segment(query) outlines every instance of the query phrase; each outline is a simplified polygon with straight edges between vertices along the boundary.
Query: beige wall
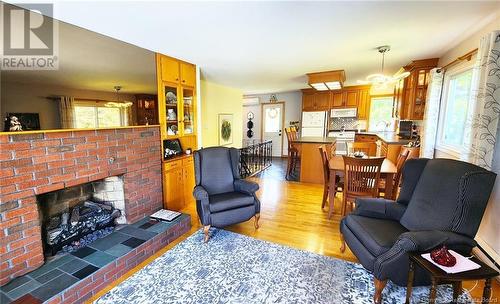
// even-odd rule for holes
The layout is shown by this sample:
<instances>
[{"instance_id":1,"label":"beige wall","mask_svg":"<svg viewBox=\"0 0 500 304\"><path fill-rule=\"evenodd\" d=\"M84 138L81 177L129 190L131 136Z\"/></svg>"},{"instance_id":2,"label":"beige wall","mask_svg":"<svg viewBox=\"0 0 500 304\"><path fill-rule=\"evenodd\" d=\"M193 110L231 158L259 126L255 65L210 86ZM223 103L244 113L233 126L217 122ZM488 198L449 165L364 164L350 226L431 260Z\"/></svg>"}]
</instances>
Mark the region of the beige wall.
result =
<instances>
[{"instance_id":1,"label":"beige wall","mask_svg":"<svg viewBox=\"0 0 500 304\"><path fill-rule=\"evenodd\" d=\"M479 42L481 38L487 33L500 29L500 9L492 16L488 23L482 28L465 39L449 50L441 56L440 55L439 66L443 66L450 62L467 53L479 47Z\"/></svg>"},{"instance_id":2,"label":"beige wall","mask_svg":"<svg viewBox=\"0 0 500 304\"><path fill-rule=\"evenodd\" d=\"M492 193L478 233L476 239L483 248L498 262L500 262L500 235L499 231L500 223L500 144L497 142L494 159L496 163L493 164L493 171L498 174L494 188ZM442 66L452 61L470 51L479 47L479 40L485 35L490 32L500 29L500 15L498 12L495 18L483 28L464 40L455 47L448 51L440 58L439 65ZM455 155L436 149L435 152L435 157L440 158L448 158L457 159ZM499 130L496 134L500 134Z\"/></svg>"},{"instance_id":3,"label":"beige wall","mask_svg":"<svg viewBox=\"0 0 500 304\"><path fill-rule=\"evenodd\" d=\"M219 129L218 124L219 114L233 114L233 143L228 146L237 147L242 147L242 132L243 92L238 89L225 86L201 79L200 85L201 105L201 135L202 147L216 146L219 145Z\"/></svg>"},{"instance_id":4,"label":"beige wall","mask_svg":"<svg viewBox=\"0 0 500 304\"><path fill-rule=\"evenodd\" d=\"M61 128L57 101L46 98L52 96L71 96L76 98L91 99L116 100L116 93L112 92L106 92L82 90L55 86L17 83L11 83L1 82L1 114L4 118L8 112L28 113L39 113L41 128L46 130L51 129L57 129ZM120 93L120 100L135 101L134 95Z\"/></svg>"}]
</instances>

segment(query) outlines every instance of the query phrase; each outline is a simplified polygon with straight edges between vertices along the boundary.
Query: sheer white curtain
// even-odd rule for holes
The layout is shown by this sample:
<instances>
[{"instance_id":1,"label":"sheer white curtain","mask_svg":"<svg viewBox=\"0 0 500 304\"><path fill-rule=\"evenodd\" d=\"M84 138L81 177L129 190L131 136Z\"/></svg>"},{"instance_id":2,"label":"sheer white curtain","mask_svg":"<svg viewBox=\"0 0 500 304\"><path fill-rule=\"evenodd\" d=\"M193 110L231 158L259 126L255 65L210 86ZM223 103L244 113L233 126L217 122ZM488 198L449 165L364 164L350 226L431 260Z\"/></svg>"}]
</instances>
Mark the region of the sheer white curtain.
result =
<instances>
[{"instance_id":1,"label":"sheer white curtain","mask_svg":"<svg viewBox=\"0 0 500 304\"><path fill-rule=\"evenodd\" d=\"M498 127L500 115L500 31L494 31L481 39L475 67L475 77L473 84L472 98L466 124L464 139L464 150L461 154L461 159L485 168L491 170L494 157L494 149L498 134Z\"/></svg>"},{"instance_id":2,"label":"sheer white curtain","mask_svg":"<svg viewBox=\"0 0 500 304\"><path fill-rule=\"evenodd\" d=\"M424 114L423 124L421 134L421 140L420 157L433 158L438 129L438 125L440 104L444 72L441 68L435 68L430 71L430 82L428 86L425 111Z\"/></svg>"},{"instance_id":3,"label":"sheer white curtain","mask_svg":"<svg viewBox=\"0 0 500 304\"><path fill-rule=\"evenodd\" d=\"M73 97L65 96L61 96L59 100L59 110L61 125L62 128L75 128L74 109L74 99Z\"/></svg>"}]
</instances>

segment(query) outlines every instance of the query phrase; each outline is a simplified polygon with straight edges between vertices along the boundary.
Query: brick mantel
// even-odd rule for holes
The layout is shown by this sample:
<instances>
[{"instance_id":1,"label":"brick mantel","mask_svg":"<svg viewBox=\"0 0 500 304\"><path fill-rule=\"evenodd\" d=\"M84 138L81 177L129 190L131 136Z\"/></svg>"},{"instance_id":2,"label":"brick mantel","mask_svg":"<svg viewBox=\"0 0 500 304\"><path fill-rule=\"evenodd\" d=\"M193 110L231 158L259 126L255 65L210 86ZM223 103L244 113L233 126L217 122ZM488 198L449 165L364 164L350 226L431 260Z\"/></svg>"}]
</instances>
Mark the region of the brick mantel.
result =
<instances>
[{"instance_id":1,"label":"brick mantel","mask_svg":"<svg viewBox=\"0 0 500 304\"><path fill-rule=\"evenodd\" d=\"M36 195L116 175L123 175L127 221L132 223L160 209L162 205L160 127L142 127L99 130L67 131L28 134L0 135L0 240L0 286L5 284L13 278L33 270L44 263L41 240L41 235Z\"/></svg>"}]
</instances>

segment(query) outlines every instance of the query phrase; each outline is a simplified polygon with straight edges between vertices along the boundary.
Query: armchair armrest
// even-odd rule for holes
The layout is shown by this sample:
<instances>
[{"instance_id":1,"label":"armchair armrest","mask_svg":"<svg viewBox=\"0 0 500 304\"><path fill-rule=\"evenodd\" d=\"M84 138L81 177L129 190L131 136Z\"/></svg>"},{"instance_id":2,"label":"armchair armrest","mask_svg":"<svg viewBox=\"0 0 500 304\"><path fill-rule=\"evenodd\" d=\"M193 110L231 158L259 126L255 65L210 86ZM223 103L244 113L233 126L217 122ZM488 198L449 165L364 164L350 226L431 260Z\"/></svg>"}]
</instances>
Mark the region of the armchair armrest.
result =
<instances>
[{"instance_id":1,"label":"armchair armrest","mask_svg":"<svg viewBox=\"0 0 500 304\"><path fill-rule=\"evenodd\" d=\"M193 190L193 196L195 197L197 208L198 217L204 226L211 225L211 221L209 203L209 195L205 188L201 185L197 185Z\"/></svg>"},{"instance_id":2,"label":"armchair armrest","mask_svg":"<svg viewBox=\"0 0 500 304\"><path fill-rule=\"evenodd\" d=\"M450 231L428 230L430 231L412 231L401 234L396 243L402 248L407 251L419 251L423 252L431 250L444 243L447 247L462 246L473 248L477 245L476 241L473 238Z\"/></svg>"},{"instance_id":3,"label":"armchair armrest","mask_svg":"<svg viewBox=\"0 0 500 304\"><path fill-rule=\"evenodd\" d=\"M209 198L208 192L206 190L203 186L199 185L195 186L195 187L193 191L193 196L194 196L196 200L204 200Z\"/></svg>"},{"instance_id":4,"label":"armchair armrest","mask_svg":"<svg viewBox=\"0 0 500 304\"><path fill-rule=\"evenodd\" d=\"M398 221L400 220L406 209L406 206L402 204L396 203L394 201L385 199L369 198L356 198L356 208L353 213L354 214L367 217L384 219L388 219Z\"/></svg>"},{"instance_id":5,"label":"armchair armrest","mask_svg":"<svg viewBox=\"0 0 500 304\"><path fill-rule=\"evenodd\" d=\"M407 252L427 252L444 243L451 249L455 250L463 254L468 254L472 248L478 244L471 238L463 235L447 231L431 230L429 231L413 231L402 233L391 249L376 258L373 267L373 272L375 277L380 280L390 279L398 284L405 284L407 277L408 257Z\"/></svg>"},{"instance_id":6,"label":"armchair armrest","mask_svg":"<svg viewBox=\"0 0 500 304\"><path fill-rule=\"evenodd\" d=\"M259 189L259 185L257 183L241 179L238 179L234 181L234 185L235 191L242 192L250 195L254 195L257 190Z\"/></svg>"}]
</instances>

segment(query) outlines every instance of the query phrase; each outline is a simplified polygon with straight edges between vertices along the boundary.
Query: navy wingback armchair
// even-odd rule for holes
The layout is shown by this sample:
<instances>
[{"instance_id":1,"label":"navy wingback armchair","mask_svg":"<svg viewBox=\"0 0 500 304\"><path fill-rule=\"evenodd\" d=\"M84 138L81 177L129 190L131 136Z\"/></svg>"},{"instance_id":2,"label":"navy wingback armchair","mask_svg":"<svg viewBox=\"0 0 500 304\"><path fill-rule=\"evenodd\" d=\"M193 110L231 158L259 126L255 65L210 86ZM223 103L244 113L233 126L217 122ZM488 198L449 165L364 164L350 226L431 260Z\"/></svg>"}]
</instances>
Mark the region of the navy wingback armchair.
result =
<instances>
[{"instance_id":1,"label":"navy wingback armchair","mask_svg":"<svg viewBox=\"0 0 500 304\"><path fill-rule=\"evenodd\" d=\"M375 284L374 303L381 303L383 290L388 279L400 286L406 286L407 282L409 263L408 252L427 252L445 243L447 247L467 256L477 244L474 240L495 181L496 174L469 163L448 159L413 159L407 161L403 169L403 181L399 197L396 202L383 199L356 199L356 208L351 214L342 219L340 229L346 243L365 268L373 273ZM422 269L416 268L414 285L428 285L431 279Z\"/></svg>"},{"instance_id":2,"label":"navy wingback armchair","mask_svg":"<svg viewBox=\"0 0 500 304\"><path fill-rule=\"evenodd\" d=\"M194 153L194 158L196 185L194 189L193 194L196 200L197 213L201 222L204 227L205 239L206 243L208 240L208 233L211 226L218 227L222 227L246 221L253 217L255 218L255 227L257 230L260 211L260 202L255 193L259 188L258 184L240 178L239 169L238 170L240 154L239 150L234 148L218 147L212 147L199 150Z\"/></svg>"}]
</instances>

